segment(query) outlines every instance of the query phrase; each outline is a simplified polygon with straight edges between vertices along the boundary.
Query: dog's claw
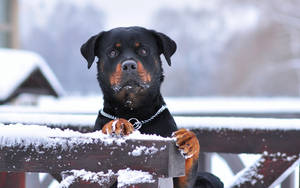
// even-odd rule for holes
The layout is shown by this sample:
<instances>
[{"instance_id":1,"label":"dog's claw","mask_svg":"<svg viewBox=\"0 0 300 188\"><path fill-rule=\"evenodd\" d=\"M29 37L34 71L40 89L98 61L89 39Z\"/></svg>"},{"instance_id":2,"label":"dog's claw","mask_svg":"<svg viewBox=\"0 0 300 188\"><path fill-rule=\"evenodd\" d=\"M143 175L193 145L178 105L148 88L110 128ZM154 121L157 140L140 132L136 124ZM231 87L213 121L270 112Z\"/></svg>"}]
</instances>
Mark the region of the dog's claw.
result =
<instances>
[{"instance_id":1,"label":"dog's claw","mask_svg":"<svg viewBox=\"0 0 300 188\"><path fill-rule=\"evenodd\" d=\"M192 132L185 129L179 129L179 130L173 133L172 135L176 140L176 145L179 149L181 153L185 158L186 159L190 158L197 154L198 155L200 151L200 146L197 138L195 134Z\"/></svg>"},{"instance_id":2,"label":"dog's claw","mask_svg":"<svg viewBox=\"0 0 300 188\"><path fill-rule=\"evenodd\" d=\"M134 128L132 124L126 120L121 118L119 119L113 120L104 125L102 129L102 133L111 135L115 134L116 135L127 135L131 134L134 130Z\"/></svg>"}]
</instances>

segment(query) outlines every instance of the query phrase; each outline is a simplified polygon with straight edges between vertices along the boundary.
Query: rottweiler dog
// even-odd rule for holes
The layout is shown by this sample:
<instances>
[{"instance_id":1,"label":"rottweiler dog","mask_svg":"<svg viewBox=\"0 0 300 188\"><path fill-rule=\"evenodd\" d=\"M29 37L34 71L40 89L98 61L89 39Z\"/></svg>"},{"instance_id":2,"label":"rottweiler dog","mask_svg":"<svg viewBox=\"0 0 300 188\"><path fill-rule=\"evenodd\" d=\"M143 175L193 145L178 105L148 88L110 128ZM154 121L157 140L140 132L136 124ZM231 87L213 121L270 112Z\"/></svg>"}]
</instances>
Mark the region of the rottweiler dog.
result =
<instances>
[{"instance_id":1,"label":"rottweiler dog","mask_svg":"<svg viewBox=\"0 0 300 188\"><path fill-rule=\"evenodd\" d=\"M95 130L102 130L103 133L108 134L128 135L136 129L145 134L154 134L166 137L175 137L177 146L182 152L186 158L185 173L185 177L174 178L174 187L178 187L182 188L198 186L203 187L209 187L206 181L206 179L197 175L197 166L200 147L198 140L193 132L183 129L178 130L176 124L165 103L160 91L161 84L164 78L160 55L163 54L168 64L171 65L171 56L176 52L176 43L166 35L162 33L140 27L120 27L108 31L104 31L92 37L85 43L81 46L81 53L88 63L88 68L90 68L97 57L98 58L97 65L97 79L102 90L104 101L104 107L99 113L95 125Z\"/></svg>"}]
</instances>

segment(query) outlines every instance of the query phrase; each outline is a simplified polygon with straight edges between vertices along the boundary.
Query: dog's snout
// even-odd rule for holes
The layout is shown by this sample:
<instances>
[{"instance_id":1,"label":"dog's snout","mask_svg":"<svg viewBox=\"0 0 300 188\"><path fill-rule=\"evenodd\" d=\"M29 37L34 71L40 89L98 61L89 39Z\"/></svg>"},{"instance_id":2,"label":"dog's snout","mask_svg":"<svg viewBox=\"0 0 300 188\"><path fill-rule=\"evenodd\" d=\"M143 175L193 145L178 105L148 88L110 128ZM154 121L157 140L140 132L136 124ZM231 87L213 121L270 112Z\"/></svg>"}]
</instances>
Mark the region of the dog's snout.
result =
<instances>
[{"instance_id":1,"label":"dog's snout","mask_svg":"<svg viewBox=\"0 0 300 188\"><path fill-rule=\"evenodd\" d=\"M122 70L128 72L136 71L137 67L137 63L133 60L127 60L123 62L122 65Z\"/></svg>"}]
</instances>

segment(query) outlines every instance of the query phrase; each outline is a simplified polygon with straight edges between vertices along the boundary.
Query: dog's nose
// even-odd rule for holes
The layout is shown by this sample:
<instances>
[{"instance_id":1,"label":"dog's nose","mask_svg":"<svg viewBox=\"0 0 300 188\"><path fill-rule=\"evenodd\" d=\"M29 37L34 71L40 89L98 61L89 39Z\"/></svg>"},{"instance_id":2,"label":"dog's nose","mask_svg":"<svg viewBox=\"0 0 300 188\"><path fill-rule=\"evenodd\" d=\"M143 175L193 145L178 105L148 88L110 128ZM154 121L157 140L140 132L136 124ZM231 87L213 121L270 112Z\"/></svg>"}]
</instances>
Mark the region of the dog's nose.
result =
<instances>
[{"instance_id":1,"label":"dog's nose","mask_svg":"<svg viewBox=\"0 0 300 188\"><path fill-rule=\"evenodd\" d=\"M121 66L122 66L122 70L128 72L136 71L137 67L137 63L133 60L127 60L123 62Z\"/></svg>"}]
</instances>

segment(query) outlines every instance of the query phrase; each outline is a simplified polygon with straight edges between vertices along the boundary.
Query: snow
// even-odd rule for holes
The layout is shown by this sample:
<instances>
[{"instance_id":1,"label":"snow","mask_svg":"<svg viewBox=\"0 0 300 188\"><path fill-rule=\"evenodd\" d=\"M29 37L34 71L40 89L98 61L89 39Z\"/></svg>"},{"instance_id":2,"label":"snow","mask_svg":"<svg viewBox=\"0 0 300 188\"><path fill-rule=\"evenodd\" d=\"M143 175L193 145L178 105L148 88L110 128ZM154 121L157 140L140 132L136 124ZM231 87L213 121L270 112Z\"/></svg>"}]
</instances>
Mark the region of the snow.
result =
<instances>
[{"instance_id":1,"label":"snow","mask_svg":"<svg viewBox=\"0 0 300 188\"><path fill-rule=\"evenodd\" d=\"M49 97L43 97L37 107L19 106L10 106L4 105L0 106L0 122L10 123L14 123L18 122L26 124L44 124L62 126L62 127L71 125L87 127L93 127L96 119L98 110L101 109L103 100L101 96L87 96L85 97L63 97L60 99L56 99ZM223 98L166 98L166 102L169 110L174 114L184 114L188 115L216 113L250 113L300 113L300 100L296 98L260 98L256 99L244 98L231 98L227 99ZM178 127L212 129L221 129L225 128L238 130L247 129L296 130L300 130L300 119L257 118L217 117L190 117L174 116Z\"/></svg>"},{"instance_id":2,"label":"snow","mask_svg":"<svg viewBox=\"0 0 300 188\"><path fill-rule=\"evenodd\" d=\"M60 145L64 151L76 145L99 142L99 138L104 145L110 145L114 143L120 146L128 140L151 140L174 141L172 138L165 138L154 135L141 135L138 131L134 131L131 135L124 137L115 137L108 135L106 135L99 131L91 133L80 133L75 131L49 128L44 126L15 124L8 125L0 124L0 130L1 134L0 139L0 148L5 147L12 147L20 145L26 147L32 146L39 152L42 146L44 148L55 148ZM111 170L107 173L99 172L88 172L84 170L73 170L64 172L65 176L59 187L63 188L68 186L78 178L101 184L109 181L109 177L112 175L118 175L118 187L120 187L137 183L150 183L155 181L152 175L147 172L145 172L127 169L123 169L114 174ZM145 145L134 149L131 153L135 153L139 150L146 155L150 155L155 153L159 150L153 146L147 148ZM62 159L62 156L57 156L58 160ZM160 150L165 150L163 146ZM67 138L73 138L71 139L65 139Z\"/></svg>"},{"instance_id":3,"label":"snow","mask_svg":"<svg viewBox=\"0 0 300 188\"><path fill-rule=\"evenodd\" d=\"M0 61L1 59L0 68L0 74L2 79L0 79L0 100L5 100L24 80L31 73L36 69L40 69L53 88L59 95L63 95L64 91L56 78L53 73L42 58L38 55L32 52L22 50L18 50L6 49L0 48Z\"/></svg>"},{"instance_id":4,"label":"snow","mask_svg":"<svg viewBox=\"0 0 300 188\"><path fill-rule=\"evenodd\" d=\"M133 170L132 170L128 168L126 169L122 169L115 173L111 170L110 169L107 173L101 172L95 172L85 171L84 169L80 170L76 170L66 171L62 172L63 177L63 181L61 182L59 187L62 188L66 188L70 186L76 179L80 179L89 182L94 183L98 183L100 186L104 184L109 182L112 177L113 176L117 176L118 186L118 187L122 187L134 184L143 183L151 183L155 182L152 175L150 173L141 171Z\"/></svg>"},{"instance_id":5,"label":"snow","mask_svg":"<svg viewBox=\"0 0 300 188\"><path fill-rule=\"evenodd\" d=\"M152 155L158 152L158 149L153 146L149 148L145 146L136 146L136 148L131 152L129 152L129 155L135 156L139 156L143 154L148 155Z\"/></svg>"},{"instance_id":6,"label":"snow","mask_svg":"<svg viewBox=\"0 0 300 188\"><path fill-rule=\"evenodd\" d=\"M219 98L211 97L204 98L197 97L193 97L187 98L181 97L175 98L166 98L166 102L168 107L172 113L179 114L185 113L186 114L216 113L271 113L269 112L278 113L289 113L300 112L300 102L299 98L286 98L282 97L272 98L248 98L244 97L238 98L231 97L226 98L218 97Z\"/></svg>"},{"instance_id":7,"label":"snow","mask_svg":"<svg viewBox=\"0 0 300 188\"><path fill-rule=\"evenodd\" d=\"M1 105L0 108L0 112L23 112L30 113L28 112L35 113L43 113L76 114L97 114L103 103L102 96L68 96L57 98L49 96L41 96L39 99L38 105L36 106L19 106Z\"/></svg>"},{"instance_id":8,"label":"snow","mask_svg":"<svg viewBox=\"0 0 300 188\"><path fill-rule=\"evenodd\" d=\"M12 147L21 145L25 148L32 146L39 152L42 148L54 148L60 145L64 151L73 146L78 145L97 142L101 142L105 145L110 145L114 143L121 145L128 140L150 140L173 141L175 140L172 138L165 138L154 135L143 135L136 131L125 137L115 137L108 135L106 135L99 131L91 133L82 133L70 130L63 130L56 128L49 128L44 126L15 124L5 125L0 123L0 148L5 147ZM101 184L109 181L111 176L114 175L118 176L118 187L122 187L128 185L140 183L153 183L155 181L150 173L146 172L128 169L121 169L116 173L112 171L108 171L107 173L101 172L90 172L83 170L72 170L63 172L64 178L59 187L63 188L68 186L78 178L89 181ZM153 146L150 147L143 146L133 148L132 155L137 157L137 153L148 155L151 155L155 153L159 150ZM62 159L62 156L57 156L58 160ZM160 151L165 149L165 147L161 147Z\"/></svg>"},{"instance_id":9,"label":"snow","mask_svg":"<svg viewBox=\"0 0 300 188\"><path fill-rule=\"evenodd\" d=\"M154 183L155 181L153 178L153 176L147 172L140 171L134 170L127 169L123 170L119 170L118 173L118 187L122 187L128 185L140 183Z\"/></svg>"},{"instance_id":10,"label":"snow","mask_svg":"<svg viewBox=\"0 0 300 188\"><path fill-rule=\"evenodd\" d=\"M109 144L113 144L114 140L99 132L83 134L75 131L69 130L52 129L44 126L32 125L24 125L20 124L6 125L0 124L0 129L1 133L0 140L0 147L12 147L17 145L21 145L25 147L34 146L38 152L41 145L44 148L52 148L57 145L61 145L64 150L68 149L67 145L71 147L74 145L92 143L94 138L100 138L104 143ZM73 138L71 139L63 139L65 138Z\"/></svg>"},{"instance_id":11,"label":"snow","mask_svg":"<svg viewBox=\"0 0 300 188\"><path fill-rule=\"evenodd\" d=\"M194 97L190 98L180 97L177 98L167 97L165 99L168 108L173 115L186 115L191 116L213 114L219 114L220 116L230 114L234 115L235 113L243 115L243 114L248 115L252 113L265 115L266 113L281 114L295 114L300 113L300 98L208 98ZM103 102L102 96L68 96L57 98L45 96L39 98L38 106L33 107L31 106L18 106L0 105L0 112L12 112L19 113L24 112L39 113L74 114L91 114L96 115L101 108L102 108Z\"/></svg>"},{"instance_id":12,"label":"snow","mask_svg":"<svg viewBox=\"0 0 300 188\"><path fill-rule=\"evenodd\" d=\"M0 122L4 120L27 122L32 124L41 122L48 123L53 123L57 125L66 125L86 126L93 127L98 110L101 109L103 101L101 96L85 96L83 97L63 97L59 99L55 99L51 97L42 97L38 107L15 107L2 105L0 108ZM300 100L297 98L215 98L166 98L166 102L170 111L174 114L183 114L192 115L204 113L261 113L263 114L268 112L277 113L296 113L300 112ZM175 117L175 120L179 127L191 128L213 129L218 130L227 128L237 130L247 129L288 130L299 130L300 121L296 119L255 118L238 118L230 117L226 118L218 117ZM214 165L217 169L215 174L225 181L226 186L231 176L222 170L224 169L219 165ZM133 148L138 154L143 154L143 148ZM296 156L288 156L285 160L291 160ZM38 135L46 131L38 131ZM217 163L214 159L213 164ZM30 114L32 112L39 114ZM248 165L253 162L247 162ZM59 115L56 113L63 113ZM134 134L138 134L136 131Z\"/></svg>"},{"instance_id":13,"label":"snow","mask_svg":"<svg viewBox=\"0 0 300 188\"><path fill-rule=\"evenodd\" d=\"M260 164L264 162L264 160L260 159L258 159L254 166L250 166L242 170L237 174L235 176L232 180L232 182L231 184L230 182L228 187L232 187L234 185L238 185L242 184L246 182L250 182L252 184L250 185L255 185L257 182L258 181L262 180L264 176L262 174L258 174L257 172L257 168L261 165ZM255 177L255 179L250 178L252 177Z\"/></svg>"},{"instance_id":14,"label":"snow","mask_svg":"<svg viewBox=\"0 0 300 188\"><path fill-rule=\"evenodd\" d=\"M245 129L274 130L300 130L300 119L287 119L265 118L247 118L225 117L175 117L176 122L179 127L184 128L194 129L195 128L204 129L219 130L224 129L241 130Z\"/></svg>"},{"instance_id":15,"label":"snow","mask_svg":"<svg viewBox=\"0 0 300 188\"><path fill-rule=\"evenodd\" d=\"M165 97L166 104L172 114L185 114L194 115L206 113L276 113L291 113L300 112L300 98L286 98L282 97L272 98L233 98L211 97ZM67 96L56 99L52 97L41 97L38 105L36 109L30 108L24 109L25 112L31 111L68 113L97 113L102 108L103 102L102 96ZM17 112L13 110L22 111L22 108L14 108L10 107L11 111ZM9 106L0 107L0 113L5 108L9 110Z\"/></svg>"},{"instance_id":16,"label":"snow","mask_svg":"<svg viewBox=\"0 0 300 188\"><path fill-rule=\"evenodd\" d=\"M52 148L59 145L65 150L72 146L77 145L99 142L98 138L101 142L106 145L110 145L114 143L120 145L124 143L129 139L136 140L155 140L172 141L172 138L164 138L159 136L153 135L146 135L140 134L137 130L128 136L124 137L113 137L109 135L103 134L100 130L92 133L81 133L76 131L68 130L63 130L56 128L49 128L44 126L34 125L28 125L16 124L6 125L0 124L0 133L1 131L0 140L0 147L10 147L18 145L21 145L25 147L34 146L38 152L41 146L44 148ZM67 138L73 138L71 139L65 139Z\"/></svg>"},{"instance_id":17,"label":"snow","mask_svg":"<svg viewBox=\"0 0 300 188\"><path fill-rule=\"evenodd\" d=\"M7 123L14 123L33 124L46 125L57 126L61 127L61 128L69 126L84 127L88 127L92 128L94 125L95 121L97 117L96 115L81 115L59 114L43 114L23 113L0 113L0 122Z\"/></svg>"},{"instance_id":18,"label":"snow","mask_svg":"<svg viewBox=\"0 0 300 188\"><path fill-rule=\"evenodd\" d=\"M220 117L191 117L175 116L174 118L179 128L198 129L204 129L217 130L226 129L239 130L248 129L271 130L300 130L300 119L287 119L265 118L254 118ZM39 124L44 125L48 125L62 127L74 126L79 127L86 127L93 128L97 115L61 114L47 114L39 113L41 114L29 113L0 113L0 122L7 123Z\"/></svg>"},{"instance_id":19,"label":"snow","mask_svg":"<svg viewBox=\"0 0 300 188\"><path fill-rule=\"evenodd\" d=\"M95 173L97 172L86 171L83 169L81 170L77 170L65 171L61 173L63 178L63 180L59 185L60 188L67 188L78 179L84 180L84 181L93 183L97 183L100 185L104 184L105 183L109 183L110 180L113 175L116 175L110 170L108 173L100 172Z\"/></svg>"}]
</instances>

